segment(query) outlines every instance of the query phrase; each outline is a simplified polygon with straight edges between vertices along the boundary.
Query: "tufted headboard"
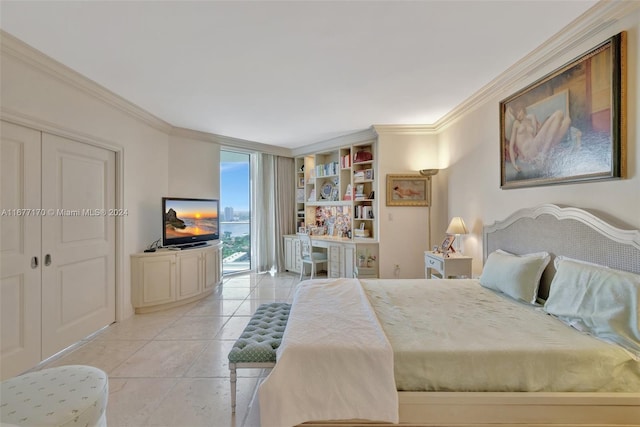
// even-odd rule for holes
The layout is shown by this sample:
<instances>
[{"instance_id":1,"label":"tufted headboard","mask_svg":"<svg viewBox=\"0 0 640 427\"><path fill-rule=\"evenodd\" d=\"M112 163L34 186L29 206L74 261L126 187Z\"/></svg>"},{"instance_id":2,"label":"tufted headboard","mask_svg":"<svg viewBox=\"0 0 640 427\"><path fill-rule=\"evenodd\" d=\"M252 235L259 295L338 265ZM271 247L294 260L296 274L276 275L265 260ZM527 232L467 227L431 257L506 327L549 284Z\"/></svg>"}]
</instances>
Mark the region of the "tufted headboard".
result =
<instances>
[{"instance_id":1,"label":"tufted headboard","mask_svg":"<svg viewBox=\"0 0 640 427\"><path fill-rule=\"evenodd\" d=\"M551 254L551 261L543 274L538 296L543 299L547 298L551 281L555 272L553 260L560 255L608 266L617 269L640 274L640 231L621 229L587 211L577 208L546 204L538 207L522 209L517 211L505 219L483 228L483 262L492 251L499 249L518 254L546 251Z\"/></svg>"}]
</instances>

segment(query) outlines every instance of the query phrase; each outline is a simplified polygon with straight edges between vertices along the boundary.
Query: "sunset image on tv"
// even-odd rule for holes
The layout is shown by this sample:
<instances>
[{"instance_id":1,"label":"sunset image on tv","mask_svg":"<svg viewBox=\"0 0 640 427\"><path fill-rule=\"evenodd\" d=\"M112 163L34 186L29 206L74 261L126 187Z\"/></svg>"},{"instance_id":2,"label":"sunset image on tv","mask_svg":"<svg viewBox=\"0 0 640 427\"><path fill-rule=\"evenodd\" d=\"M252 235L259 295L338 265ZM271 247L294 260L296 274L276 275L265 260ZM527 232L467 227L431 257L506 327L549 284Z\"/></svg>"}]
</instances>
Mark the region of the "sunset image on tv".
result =
<instances>
[{"instance_id":1,"label":"sunset image on tv","mask_svg":"<svg viewBox=\"0 0 640 427\"><path fill-rule=\"evenodd\" d=\"M217 202L215 201L208 202L200 201L176 200L166 201L165 212L165 232L167 238L176 238L206 235L218 233L218 223L217 219L218 215Z\"/></svg>"}]
</instances>

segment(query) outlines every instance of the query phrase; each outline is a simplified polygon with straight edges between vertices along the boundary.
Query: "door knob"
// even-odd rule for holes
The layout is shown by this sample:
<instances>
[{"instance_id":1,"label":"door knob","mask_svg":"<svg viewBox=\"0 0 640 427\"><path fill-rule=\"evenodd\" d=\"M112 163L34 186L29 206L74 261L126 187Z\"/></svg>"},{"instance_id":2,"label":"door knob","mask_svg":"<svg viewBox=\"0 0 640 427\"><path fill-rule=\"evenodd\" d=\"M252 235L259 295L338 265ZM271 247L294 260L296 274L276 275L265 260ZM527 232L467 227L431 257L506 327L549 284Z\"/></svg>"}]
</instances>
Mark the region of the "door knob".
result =
<instances>
[{"instance_id":1,"label":"door knob","mask_svg":"<svg viewBox=\"0 0 640 427\"><path fill-rule=\"evenodd\" d=\"M38 257L34 256L31 260L31 267L32 269L36 269L38 266Z\"/></svg>"},{"instance_id":2,"label":"door knob","mask_svg":"<svg viewBox=\"0 0 640 427\"><path fill-rule=\"evenodd\" d=\"M44 261L45 266L50 266L52 261L51 255L46 253Z\"/></svg>"}]
</instances>

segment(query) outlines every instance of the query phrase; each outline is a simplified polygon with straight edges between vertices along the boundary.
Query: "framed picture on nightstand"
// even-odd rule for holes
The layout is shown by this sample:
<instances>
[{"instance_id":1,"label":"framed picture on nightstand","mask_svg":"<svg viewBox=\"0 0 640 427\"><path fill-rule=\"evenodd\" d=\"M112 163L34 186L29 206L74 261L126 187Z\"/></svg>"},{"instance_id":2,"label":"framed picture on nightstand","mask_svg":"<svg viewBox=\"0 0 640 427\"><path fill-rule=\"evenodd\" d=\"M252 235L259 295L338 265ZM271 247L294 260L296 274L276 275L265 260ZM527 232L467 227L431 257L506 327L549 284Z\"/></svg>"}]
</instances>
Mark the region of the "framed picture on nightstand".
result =
<instances>
[{"instance_id":1,"label":"framed picture on nightstand","mask_svg":"<svg viewBox=\"0 0 640 427\"><path fill-rule=\"evenodd\" d=\"M455 252L455 250L452 245L455 239L455 235L447 235L443 241L440 246L440 251L443 253Z\"/></svg>"}]
</instances>

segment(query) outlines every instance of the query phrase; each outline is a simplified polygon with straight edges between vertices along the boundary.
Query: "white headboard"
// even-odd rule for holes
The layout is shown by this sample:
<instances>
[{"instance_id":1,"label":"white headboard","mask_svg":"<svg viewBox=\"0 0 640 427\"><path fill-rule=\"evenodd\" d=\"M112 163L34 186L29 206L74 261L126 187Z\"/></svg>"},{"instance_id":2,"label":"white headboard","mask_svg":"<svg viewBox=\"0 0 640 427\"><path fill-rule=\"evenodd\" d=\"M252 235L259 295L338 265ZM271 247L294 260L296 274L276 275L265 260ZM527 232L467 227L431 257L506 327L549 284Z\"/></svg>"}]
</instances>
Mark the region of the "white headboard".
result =
<instances>
[{"instance_id":1,"label":"white headboard","mask_svg":"<svg viewBox=\"0 0 640 427\"><path fill-rule=\"evenodd\" d=\"M640 274L640 231L618 228L593 214L582 209L570 207L562 207L550 204L518 210L506 219L484 227L483 234L483 254L484 262L491 252L500 249L517 254L545 251L551 253L552 259L543 275L538 296L544 299L548 297L549 286L555 272L553 261L557 255L561 255Z\"/></svg>"}]
</instances>

